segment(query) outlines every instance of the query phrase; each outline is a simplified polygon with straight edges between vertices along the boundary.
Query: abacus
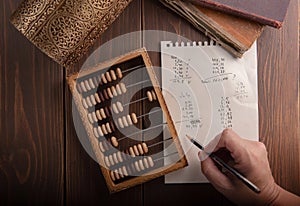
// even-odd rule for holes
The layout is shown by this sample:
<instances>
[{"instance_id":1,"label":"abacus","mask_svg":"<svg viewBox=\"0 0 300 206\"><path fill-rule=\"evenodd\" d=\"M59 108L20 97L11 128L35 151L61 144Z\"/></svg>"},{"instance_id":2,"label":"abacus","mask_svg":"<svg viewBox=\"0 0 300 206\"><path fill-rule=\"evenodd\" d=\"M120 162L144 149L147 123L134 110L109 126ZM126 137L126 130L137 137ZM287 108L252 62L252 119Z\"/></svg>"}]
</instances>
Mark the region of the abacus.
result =
<instances>
[{"instance_id":1,"label":"abacus","mask_svg":"<svg viewBox=\"0 0 300 206\"><path fill-rule=\"evenodd\" d=\"M68 83L76 106L90 142L107 184L109 191L113 193L145 182L181 168L187 166L187 161L177 135L174 124L169 113L153 68L148 55L145 49L141 49L131 52L75 74L68 77ZM161 131L170 133L170 137L166 139L162 139ZM164 151L167 145L170 152L166 155ZM173 161L166 163L165 158L171 158Z\"/></svg>"}]
</instances>

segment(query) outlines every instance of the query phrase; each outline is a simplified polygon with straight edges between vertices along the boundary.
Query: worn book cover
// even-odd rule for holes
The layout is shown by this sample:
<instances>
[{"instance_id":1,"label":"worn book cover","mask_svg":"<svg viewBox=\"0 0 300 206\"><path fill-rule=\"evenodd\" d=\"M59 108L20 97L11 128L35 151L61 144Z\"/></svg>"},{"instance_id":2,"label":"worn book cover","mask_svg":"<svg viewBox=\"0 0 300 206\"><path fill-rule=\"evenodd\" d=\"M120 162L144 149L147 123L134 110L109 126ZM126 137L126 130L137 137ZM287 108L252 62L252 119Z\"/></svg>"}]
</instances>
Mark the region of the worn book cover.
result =
<instances>
[{"instance_id":1,"label":"worn book cover","mask_svg":"<svg viewBox=\"0 0 300 206\"><path fill-rule=\"evenodd\" d=\"M112 0L108 1L104 0L95 0L91 1L83 0L70 1L64 0L52 0L54 1L44 0L35 1L29 0L24 0L13 14L11 20L12 24L37 47L61 65L68 67L77 62L101 34L106 30L128 5L132 0Z\"/></svg>"},{"instance_id":2,"label":"worn book cover","mask_svg":"<svg viewBox=\"0 0 300 206\"><path fill-rule=\"evenodd\" d=\"M236 57L241 57L251 46L260 35L262 33L263 27L262 25L255 22L243 19L207 8L192 4L192 3L180 0L161 0L162 3L169 8L182 16L194 25L198 29L204 33L222 46Z\"/></svg>"},{"instance_id":3,"label":"worn book cover","mask_svg":"<svg viewBox=\"0 0 300 206\"><path fill-rule=\"evenodd\" d=\"M185 0L190 2L211 8L229 13L235 15L247 18L258 22L262 24L271 26L279 29L282 25L287 12L288 7L290 0Z\"/></svg>"}]
</instances>

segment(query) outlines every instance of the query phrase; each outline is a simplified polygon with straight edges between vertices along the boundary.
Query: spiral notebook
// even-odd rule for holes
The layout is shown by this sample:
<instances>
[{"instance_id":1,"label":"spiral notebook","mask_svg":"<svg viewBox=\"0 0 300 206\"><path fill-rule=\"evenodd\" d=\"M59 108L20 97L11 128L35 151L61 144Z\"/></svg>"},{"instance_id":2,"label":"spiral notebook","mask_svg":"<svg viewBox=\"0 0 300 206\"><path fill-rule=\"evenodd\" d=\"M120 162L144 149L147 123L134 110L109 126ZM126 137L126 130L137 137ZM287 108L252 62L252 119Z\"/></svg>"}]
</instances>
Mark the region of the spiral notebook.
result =
<instances>
[{"instance_id":1,"label":"spiral notebook","mask_svg":"<svg viewBox=\"0 0 300 206\"><path fill-rule=\"evenodd\" d=\"M254 140L258 140L258 108L257 85L257 63L256 42L242 58L238 59L233 57L220 46L213 42L188 42L176 43L164 41L161 44L162 78L162 88L164 96L179 137L188 160L189 166L165 176L165 183L196 183L207 182L207 180L201 172L199 159L197 155L199 150L188 141L185 136L188 134L199 141L202 145L206 145L225 128L231 128L244 138ZM172 152L165 144L165 156ZM171 160L165 159L166 164ZM165 138L169 137L167 133Z\"/></svg>"}]
</instances>

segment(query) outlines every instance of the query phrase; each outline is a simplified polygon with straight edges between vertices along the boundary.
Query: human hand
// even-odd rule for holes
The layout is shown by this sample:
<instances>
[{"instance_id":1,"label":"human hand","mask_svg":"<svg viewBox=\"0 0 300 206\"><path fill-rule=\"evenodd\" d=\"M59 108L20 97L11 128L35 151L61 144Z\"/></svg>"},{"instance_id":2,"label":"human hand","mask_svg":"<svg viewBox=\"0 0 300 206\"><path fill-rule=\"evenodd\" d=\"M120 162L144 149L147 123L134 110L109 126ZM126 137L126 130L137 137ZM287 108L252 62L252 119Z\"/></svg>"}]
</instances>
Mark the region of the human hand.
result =
<instances>
[{"instance_id":1,"label":"human hand","mask_svg":"<svg viewBox=\"0 0 300 206\"><path fill-rule=\"evenodd\" d=\"M264 144L260 142L252 141L240 138L237 134L230 129L225 129L222 133L214 151L215 152L223 148L227 149L234 161L233 167L237 169L240 172L248 179L261 189L259 195L251 190L239 180L229 173L224 173L219 170L211 158L207 157L205 160L201 161L201 167L203 173L215 188L233 202L239 205L267 205L272 204L279 195L280 187L275 183L269 165L266 148ZM199 156L205 156L203 151Z\"/></svg>"}]
</instances>

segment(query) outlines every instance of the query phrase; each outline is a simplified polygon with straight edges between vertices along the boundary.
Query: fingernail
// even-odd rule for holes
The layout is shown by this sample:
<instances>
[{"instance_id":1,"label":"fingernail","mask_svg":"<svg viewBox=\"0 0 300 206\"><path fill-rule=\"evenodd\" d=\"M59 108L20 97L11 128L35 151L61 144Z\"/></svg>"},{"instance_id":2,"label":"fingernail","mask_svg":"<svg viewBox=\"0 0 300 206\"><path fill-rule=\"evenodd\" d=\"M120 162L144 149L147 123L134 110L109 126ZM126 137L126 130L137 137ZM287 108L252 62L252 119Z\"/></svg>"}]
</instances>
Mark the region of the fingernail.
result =
<instances>
[{"instance_id":1,"label":"fingernail","mask_svg":"<svg viewBox=\"0 0 300 206\"><path fill-rule=\"evenodd\" d=\"M200 161L204 161L208 156L206 152L202 151L199 151L198 153L198 157Z\"/></svg>"}]
</instances>

